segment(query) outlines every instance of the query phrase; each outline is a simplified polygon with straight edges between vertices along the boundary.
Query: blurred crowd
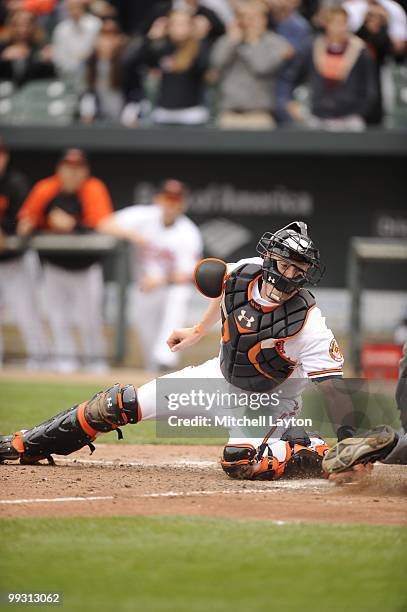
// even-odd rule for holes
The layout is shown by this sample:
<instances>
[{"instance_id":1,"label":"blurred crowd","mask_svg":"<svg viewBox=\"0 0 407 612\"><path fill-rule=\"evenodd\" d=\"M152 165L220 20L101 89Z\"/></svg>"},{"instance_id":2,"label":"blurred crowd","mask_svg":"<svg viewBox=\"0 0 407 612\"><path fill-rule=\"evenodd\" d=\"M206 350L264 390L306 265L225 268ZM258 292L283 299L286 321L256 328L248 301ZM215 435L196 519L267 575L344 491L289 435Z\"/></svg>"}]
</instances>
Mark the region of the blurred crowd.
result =
<instances>
[{"instance_id":1,"label":"blurred crowd","mask_svg":"<svg viewBox=\"0 0 407 612\"><path fill-rule=\"evenodd\" d=\"M88 124L98 121L119 122L129 127L148 124L185 125L215 124L223 128L265 129L280 125L297 125L338 130L358 130L383 122L383 84L389 64L405 64L407 36L406 0L62 0L0 0L0 81L12 82L15 91L38 79L59 79L68 84L77 97L75 120Z\"/></svg>"}]
</instances>

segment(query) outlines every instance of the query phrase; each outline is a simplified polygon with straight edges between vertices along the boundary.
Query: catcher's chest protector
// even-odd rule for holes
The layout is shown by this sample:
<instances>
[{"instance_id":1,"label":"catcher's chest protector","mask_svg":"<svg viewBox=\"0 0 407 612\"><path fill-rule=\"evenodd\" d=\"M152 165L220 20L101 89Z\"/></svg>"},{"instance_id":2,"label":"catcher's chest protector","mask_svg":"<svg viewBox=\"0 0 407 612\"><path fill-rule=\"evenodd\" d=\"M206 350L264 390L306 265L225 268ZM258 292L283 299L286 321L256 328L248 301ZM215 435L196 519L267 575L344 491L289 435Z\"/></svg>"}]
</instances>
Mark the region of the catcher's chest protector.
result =
<instances>
[{"instance_id":1,"label":"catcher's chest protector","mask_svg":"<svg viewBox=\"0 0 407 612\"><path fill-rule=\"evenodd\" d=\"M290 376L296 364L284 354L283 341L292 337L303 328L309 311L315 304L315 299L309 291L302 289L289 300L277 306L263 307L252 300L251 295L253 286L261 276L261 267L254 264L244 264L232 272L225 284L224 295L222 306L222 321L221 368L223 375L228 382L244 390L260 392L270 391Z\"/></svg>"}]
</instances>

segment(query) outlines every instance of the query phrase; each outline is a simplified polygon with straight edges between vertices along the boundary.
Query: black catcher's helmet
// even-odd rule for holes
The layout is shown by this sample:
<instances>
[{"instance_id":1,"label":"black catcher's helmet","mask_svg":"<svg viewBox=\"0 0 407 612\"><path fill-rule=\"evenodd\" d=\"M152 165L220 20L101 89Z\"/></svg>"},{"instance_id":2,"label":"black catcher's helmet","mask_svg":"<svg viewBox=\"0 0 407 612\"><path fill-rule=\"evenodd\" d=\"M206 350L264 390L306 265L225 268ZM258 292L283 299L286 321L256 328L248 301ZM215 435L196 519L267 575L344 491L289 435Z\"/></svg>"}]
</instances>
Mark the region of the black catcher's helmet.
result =
<instances>
[{"instance_id":1,"label":"black catcher's helmet","mask_svg":"<svg viewBox=\"0 0 407 612\"><path fill-rule=\"evenodd\" d=\"M274 233L266 232L259 241L256 249L258 254L263 258L263 278L264 282L272 283L277 290L287 293L291 293L307 284L316 285L322 278L325 268L320 262L320 256L319 251L314 245L308 234L307 226L304 222L295 221L282 228ZM278 271L277 260L287 260L309 264L308 268L300 271L299 275L292 278L285 277L283 272Z\"/></svg>"}]
</instances>

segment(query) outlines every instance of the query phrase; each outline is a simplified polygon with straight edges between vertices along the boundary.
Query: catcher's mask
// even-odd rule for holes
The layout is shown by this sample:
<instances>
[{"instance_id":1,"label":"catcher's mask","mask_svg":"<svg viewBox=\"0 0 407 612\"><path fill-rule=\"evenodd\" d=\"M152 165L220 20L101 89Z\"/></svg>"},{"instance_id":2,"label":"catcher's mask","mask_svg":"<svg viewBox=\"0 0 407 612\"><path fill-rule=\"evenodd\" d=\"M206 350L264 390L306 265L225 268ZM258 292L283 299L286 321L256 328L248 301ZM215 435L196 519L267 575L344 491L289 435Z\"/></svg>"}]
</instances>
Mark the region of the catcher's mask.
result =
<instances>
[{"instance_id":1,"label":"catcher's mask","mask_svg":"<svg viewBox=\"0 0 407 612\"><path fill-rule=\"evenodd\" d=\"M307 225L301 221L296 221L282 228L274 233L268 232L264 233L257 245L256 251L263 259L263 281L273 285L271 293L268 297L273 297L272 293L274 289L289 294L308 284L316 285L321 279L325 271L325 267L321 264L319 251L314 245L308 234ZM296 273L291 277L286 276L286 271L291 265L296 267ZM278 267L278 261L283 264L281 272ZM299 262L302 266L295 266L295 262Z\"/></svg>"}]
</instances>

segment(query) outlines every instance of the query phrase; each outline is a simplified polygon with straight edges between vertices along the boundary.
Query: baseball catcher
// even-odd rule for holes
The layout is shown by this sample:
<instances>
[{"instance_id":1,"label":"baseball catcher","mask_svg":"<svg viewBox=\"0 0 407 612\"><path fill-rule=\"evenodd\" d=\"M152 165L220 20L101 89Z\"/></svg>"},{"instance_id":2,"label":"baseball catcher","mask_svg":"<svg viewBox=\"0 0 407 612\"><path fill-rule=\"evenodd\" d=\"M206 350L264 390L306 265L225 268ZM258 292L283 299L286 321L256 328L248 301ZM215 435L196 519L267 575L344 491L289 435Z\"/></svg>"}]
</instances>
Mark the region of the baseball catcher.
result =
<instances>
[{"instance_id":1,"label":"baseball catcher","mask_svg":"<svg viewBox=\"0 0 407 612\"><path fill-rule=\"evenodd\" d=\"M230 264L214 259L203 260L197 267L195 277L197 288L211 300L202 320L193 327L174 330L166 343L174 353L197 343L220 318L222 322L221 346L219 355L196 367L189 367L161 378L196 379L218 379L247 394L263 392L270 393L281 388L290 379L315 382L326 394L331 418L337 425L337 440L352 437L354 431L346 398L336 390L342 376L343 358L331 330L327 326L312 294L304 285L318 283L324 271L319 252L310 237L305 223L296 221L273 233L267 232L261 238L257 247L258 256ZM30 430L21 430L11 435L0 437L0 460L18 460L22 463L34 463L44 459L51 461L54 454L67 455L87 445L94 451L93 442L100 434L115 430L121 438L121 427L157 417L157 382L156 378L137 389L132 385L116 384L87 401L60 413ZM286 475L322 475L322 458L329 448L320 437L295 426L287 428L280 427L253 439L231 430L229 440L222 453L221 466L230 477L250 479L274 479ZM275 410L275 416L296 416L302 406L299 392L288 394Z\"/></svg>"}]
</instances>

